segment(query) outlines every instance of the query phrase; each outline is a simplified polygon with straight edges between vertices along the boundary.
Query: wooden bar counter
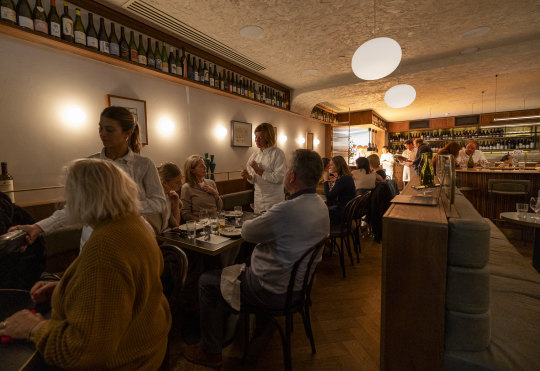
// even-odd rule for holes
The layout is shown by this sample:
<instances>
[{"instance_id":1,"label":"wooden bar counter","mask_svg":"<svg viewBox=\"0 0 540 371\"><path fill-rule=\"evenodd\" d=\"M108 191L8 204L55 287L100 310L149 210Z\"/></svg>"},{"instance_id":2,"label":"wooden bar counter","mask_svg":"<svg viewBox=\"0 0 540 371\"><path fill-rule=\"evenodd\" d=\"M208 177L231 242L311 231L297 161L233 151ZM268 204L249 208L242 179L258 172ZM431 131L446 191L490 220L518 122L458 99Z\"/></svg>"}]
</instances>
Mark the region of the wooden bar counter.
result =
<instances>
[{"instance_id":1,"label":"wooden bar counter","mask_svg":"<svg viewBox=\"0 0 540 371\"><path fill-rule=\"evenodd\" d=\"M505 212L516 211L516 202L530 203L529 202L531 196L536 196L540 187L540 170L530 169L521 170L505 169L457 169L456 174L461 190L465 196L482 216L494 220L498 219L501 212ZM531 185L530 194L526 196L492 195L488 193L488 181L491 179L531 180Z\"/></svg>"}]
</instances>

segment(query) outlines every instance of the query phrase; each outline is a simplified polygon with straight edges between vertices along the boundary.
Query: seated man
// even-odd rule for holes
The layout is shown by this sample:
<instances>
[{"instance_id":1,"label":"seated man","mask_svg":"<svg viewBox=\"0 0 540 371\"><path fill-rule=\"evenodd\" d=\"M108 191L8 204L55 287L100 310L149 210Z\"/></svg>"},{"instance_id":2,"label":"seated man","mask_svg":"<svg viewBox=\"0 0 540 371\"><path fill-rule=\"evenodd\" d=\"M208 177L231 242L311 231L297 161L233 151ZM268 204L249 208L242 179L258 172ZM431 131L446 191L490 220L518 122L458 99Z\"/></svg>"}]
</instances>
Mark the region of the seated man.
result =
<instances>
[{"instance_id":1,"label":"seated man","mask_svg":"<svg viewBox=\"0 0 540 371\"><path fill-rule=\"evenodd\" d=\"M304 252L329 235L330 221L326 206L315 190L322 172L322 160L316 152L305 149L298 149L293 154L290 165L285 175L284 186L291 195L288 200L276 204L264 214L254 219L245 222L242 229L242 237L247 241L258 243L253 252L250 266L238 265L226 268L223 272L219 270L205 273L200 277L199 286L201 344L187 346L184 354L189 361L213 367L219 367L222 363L223 323L224 310L239 309L241 305L251 305L278 309L283 308L286 298L286 293L292 267ZM238 272L234 275L239 281L239 296L231 298L226 292L222 293L220 287L222 282L234 269ZM300 290L306 266L298 268L295 290ZM320 256L315 262L320 261Z\"/></svg>"},{"instance_id":2,"label":"seated man","mask_svg":"<svg viewBox=\"0 0 540 371\"><path fill-rule=\"evenodd\" d=\"M472 155L472 163L473 163L471 167L476 167L481 162L487 162L486 158L482 151L478 150L478 143L473 140L468 142L465 148L460 151L457 159L457 163L463 166L469 164L469 159Z\"/></svg>"}]
</instances>

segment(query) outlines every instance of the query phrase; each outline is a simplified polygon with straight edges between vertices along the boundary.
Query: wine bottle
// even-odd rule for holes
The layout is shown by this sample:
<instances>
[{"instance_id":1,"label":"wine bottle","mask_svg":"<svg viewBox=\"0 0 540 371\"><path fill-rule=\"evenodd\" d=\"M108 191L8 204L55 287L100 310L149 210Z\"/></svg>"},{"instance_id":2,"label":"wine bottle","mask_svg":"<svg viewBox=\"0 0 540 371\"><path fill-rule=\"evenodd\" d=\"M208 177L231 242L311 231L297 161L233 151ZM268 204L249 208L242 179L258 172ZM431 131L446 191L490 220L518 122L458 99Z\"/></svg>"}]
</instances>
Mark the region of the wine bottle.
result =
<instances>
[{"instance_id":1,"label":"wine bottle","mask_svg":"<svg viewBox=\"0 0 540 371\"><path fill-rule=\"evenodd\" d=\"M204 73L203 65L200 58L199 57L198 64L198 72L199 82L204 84L205 80Z\"/></svg>"},{"instance_id":2,"label":"wine bottle","mask_svg":"<svg viewBox=\"0 0 540 371\"><path fill-rule=\"evenodd\" d=\"M159 44L157 40L155 43L154 56L155 54L155 67L156 69L161 71L162 67L162 62L159 46Z\"/></svg>"},{"instance_id":3,"label":"wine bottle","mask_svg":"<svg viewBox=\"0 0 540 371\"><path fill-rule=\"evenodd\" d=\"M242 96L244 96L245 91L244 90L243 78L241 77L239 81L239 89L238 93Z\"/></svg>"},{"instance_id":4,"label":"wine bottle","mask_svg":"<svg viewBox=\"0 0 540 371\"><path fill-rule=\"evenodd\" d=\"M209 69L208 69L206 61L205 60L204 65L203 72L204 78L203 82L205 85L209 85L210 84Z\"/></svg>"},{"instance_id":5,"label":"wine bottle","mask_svg":"<svg viewBox=\"0 0 540 371\"><path fill-rule=\"evenodd\" d=\"M71 42L75 41L74 40L74 32L73 28L74 28L73 20L69 15L69 10L67 1L64 1L64 12L61 18L61 35L62 39Z\"/></svg>"},{"instance_id":6,"label":"wine bottle","mask_svg":"<svg viewBox=\"0 0 540 371\"><path fill-rule=\"evenodd\" d=\"M168 60L168 72L172 74L176 74L177 73L177 69L176 62L173 51L173 47L172 46L168 49L170 50Z\"/></svg>"},{"instance_id":7,"label":"wine bottle","mask_svg":"<svg viewBox=\"0 0 540 371\"><path fill-rule=\"evenodd\" d=\"M17 16L16 12L15 7L12 0L1 0L0 7L0 14L1 14L0 18L4 21L14 24L17 22Z\"/></svg>"},{"instance_id":8,"label":"wine bottle","mask_svg":"<svg viewBox=\"0 0 540 371\"><path fill-rule=\"evenodd\" d=\"M134 31L130 31L129 51L129 60L132 62L138 62L138 55L137 46L135 42L134 35Z\"/></svg>"},{"instance_id":9,"label":"wine bottle","mask_svg":"<svg viewBox=\"0 0 540 371\"><path fill-rule=\"evenodd\" d=\"M182 74L182 64L178 49L176 49L175 66L176 64L176 74L181 76Z\"/></svg>"},{"instance_id":10,"label":"wine bottle","mask_svg":"<svg viewBox=\"0 0 540 371\"><path fill-rule=\"evenodd\" d=\"M220 86L219 83L217 70L217 66L218 65L214 64L213 77L214 83L213 87L217 89L219 89Z\"/></svg>"},{"instance_id":11,"label":"wine bottle","mask_svg":"<svg viewBox=\"0 0 540 371\"><path fill-rule=\"evenodd\" d=\"M472 153L469 157L467 164L468 169L469 168L473 168L474 167L474 163ZM490 149L493 149L492 145L494 144L492 142L490 145Z\"/></svg>"},{"instance_id":12,"label":"wine bottle","mask_svg":"<svg viewBox=\"0 0 540 371\"><path fill-rule=\"evenodd\" d=\"M101 16L100 18L100 22L99 39L99 51L103 53L110 54L110 50L109 39L106 32L104 20Z\"/></svg>"},{"instance_id":13,"label":"wine bottle","mask_svg":"<svg viewBox=\"0 0 540 371\"><path fill-rule=\"evenodd\" d=\"M182 77L186 78L186 62L185 49L186 48L182 47L182 55L180 61L180 66L177 65L177 69L179 69L179 73Z\"/></svg>"},{"instance_id":14,"label":"wine bottle","mask_svg":"<svg viewBox=\"0 0 540 371\"><path fill-rule=\"evenodd\" d=\"M147 59L147 65L150 67L155 68L155 57L154 52L152 49L151 42L151 38L148 38L147 41L147 55L146 53Z\"/></svg>"},{"instance_id":15,"label":"wine bottle","mask_svg":"<svg viewBox=\"0 0 540 371\"><path fill-rule=\"evenodd\" d=\"M234 94L238 93L237 92L237 86L236 82L237 80L237 76L235 80L235 77L234 72L231 72L231 85L232 87L231 92Z\"/></svg>"},{"instance_id":16,"label":"wine bottle","mask_svg":"<svg viewBox=\"0 0 540 371\"><path fill-rule=\"evenodd\" d=\"M32 13L29 5L27 0L19 0L16 10L17 14L17 22L19 26L33 30L34 30L34 24L32 18Z\"/></svg>"},{"instance_id":17,"label":"wine bottle","mask_svg":"<svg viewBox=\"0 0 540 371\"><path fill-rule=\"evenodd\" d=\"M8 173L7 163L2 161L1 165L0 184L0 191L4 193L9 197L10 197L12 203L16 202L15 201L13 189L14 189L13 181L13 177Z\"/></svg>"},{"instance_id":18,"label":"wine bottle","mask_svg":"<svg viewBox=\"0 0 540 371\"><path fill-rule=\"evenodd\" d=\"M217 88L223 91L225 89L224 86L225 86L223 76L221 72L221 71L218 73L219 85Z\"/></svg>"},{"instance_id":19,"label":"wine bottle","mask_svg":"<svg viewBox=\"0 0 540 371\"><path fill-rule=\"evenodd\" d=\"M231 71L227 71L227 91L230 93L234 92L233 91L233 86L232 82ZM234 72L232 76L234 77Z\"/></svg>"},{"instance_id":20,"label":"wine bottle","mask_svg":"<svg viewBox=\"0 0 540 371\"><path fill-rule=\"evenodd\" d=\"M192 64L193 76L193 80L198 82L199 80L199 74L198 69L196 64L196 60L195 56L192 56Z\"/></svg>"},{"instance_id":21,"label":"wine bottle","mask_svg":"<svg viewBox=\"0 0 540 371\"><path fill-rule=\"evenodd\" d=\"M98 36L94 26L93 19L93 15L92 13L88 13L88 23L86 31L86 45L90 48L97 50L99 50L99 45Z\"/></svg>"},{"instance_id":22,"label":"wine bottle","mask_svg":"<svg viewBox=\"0 0 540 371\"><path fill-rule=\"evenodd\" d=\"M47 34L48 34L48 25L47 20L44 9L43 8L41 0L36 0L36 2L32 16L34 29L35 31L40 32Z\"/></svg>"},{"instance_id":23,"label":"wine bottle","mask_svg":"<svg viewBox=\"0 0 540 371\"><path fill-rule=\"evenodd\" d=\"M126 60L130 60L130 48L126 38L124 28L125 27L121 26L121 37L119 43L120 56L121 58Z\"/></svg>"},{"instance_id":24,"label":"wine bottle","mask_svg":"<svg viewBox=\"0 0 540 371\"><path fill-rule=\"evenodd\" d=\"M191 58L189 54L188 54L186 63L187 69L186 76L183 77L186 77L188 79L193 80L193 71L190 59Z\"/></svg>"},{"instance_id":25,"label":"wine bottle","mask_svg":"<svg viewBox=\"0 0 540 371\"><path fill-rule=\"evenodd\" d=\"M51 0L49 13L48 20L50 35L56 37L60 38L61 36L61 21L56 8L56 4L55 0Z\"/></svg>"},{"instance_id":26,"label":"wine bottle","mask_svg":"<svg viewBox=\"0 0 540 371\"><path fill-rule=\"evenodd\" d=\"M144 48L142 35L140 33L139 35L139 43L137 52L138 58L138 63L143 65L147 65L147 59L146 52Z\"/></svg>"},{"instance_id":27,"label":"wine bottle","mask_svg":"<svg viewBox=\"0 0 540 371\"><path fill-rule=\"evenodd\" d=\"M111 22L111 29L109 41L109 52L110 54L115 56L120 57L120 43L117 37L115 30L115 24Z\"/></svg>"},{"instance_id":28,"label":"wine bottle","mask_svg":"<svg viewBox=\"0 0 540 371\"><path fill-rule=\"evenodd\" d=\"M76 18L74 24L74 35L75 43L83 45L86 45L86 35L84 27L82 21L79 8L76 8Z\"/></svg>"},{"instance_id":29,"label":"wine bottle","mask_svg":"<svg viewBox=\"0 0 540 371\"><path fill-rule=\"evenodd\" d=\"M162 63L162 72L168 72L169 70L168 58L166 48L164 42L162 45L161 55Z\"/></svg>"}]
</instances>

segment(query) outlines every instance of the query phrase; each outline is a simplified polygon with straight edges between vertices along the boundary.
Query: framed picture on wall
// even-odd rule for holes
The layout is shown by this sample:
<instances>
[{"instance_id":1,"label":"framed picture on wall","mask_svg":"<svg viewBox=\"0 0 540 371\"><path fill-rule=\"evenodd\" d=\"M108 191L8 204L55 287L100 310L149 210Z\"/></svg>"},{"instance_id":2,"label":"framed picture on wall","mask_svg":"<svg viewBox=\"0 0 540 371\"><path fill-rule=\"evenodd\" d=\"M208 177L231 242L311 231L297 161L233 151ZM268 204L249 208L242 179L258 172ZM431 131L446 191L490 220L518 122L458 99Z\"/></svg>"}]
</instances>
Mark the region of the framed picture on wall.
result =
<instances>
[{"instance_id":1,"label":"framed picture on wall","mask_svg":"<svg viewBox=\"0 0 540 371\"><path fill-rule=\"evenodd\" d=\"M147 123L146 108L146 101L137 99L130 98L107 94L107 106L120 106L125 108L129 110L135 117L139 125L140 129L141 141L143 145L148 145Z\"/></svg>"},{"instance_id":2,"label":"framed picture on wall","mask_svg":"<svg viewBox=\"0 0 540 371\"><path fill-rule=\"evenodd\" d=\"M306 132L306 148L310 150L313 150L313 148L314 134L312 133Z\"/></svg>"},{"instance_id":3,"label":"framed picture on wall","mask_svg":"<svg viewBox=\"0 0 540 371\"><path fill-rule=\"evenodd\" d=\"M244 122L232 120L231 123L231 146L236 147L252 147L252 124Z\"/></svg>"}]
</instances>

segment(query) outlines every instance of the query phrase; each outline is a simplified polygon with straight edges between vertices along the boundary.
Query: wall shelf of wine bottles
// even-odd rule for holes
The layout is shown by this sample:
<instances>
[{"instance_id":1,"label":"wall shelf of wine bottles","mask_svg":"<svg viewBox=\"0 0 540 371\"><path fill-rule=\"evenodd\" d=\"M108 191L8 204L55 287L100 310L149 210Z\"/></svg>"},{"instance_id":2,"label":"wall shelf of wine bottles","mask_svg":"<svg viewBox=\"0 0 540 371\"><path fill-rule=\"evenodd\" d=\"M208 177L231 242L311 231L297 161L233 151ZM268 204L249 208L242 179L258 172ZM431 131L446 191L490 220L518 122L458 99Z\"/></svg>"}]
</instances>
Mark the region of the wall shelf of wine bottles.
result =
<instances>
[{"instance_id":1,"label":"wall shelf of wine bottles","mask_svg":"<svg viewBox=\"0 0 540 371\"><path fill-rule=\"evenodd\" d=\"M60 15L55 0L29 0L34 3L32 7L28 0L1 0L1 11L0 26L5 25L48 40L46 44L51 45L51 39L59 43L54 46L71 44L93 53L81 53L74 49L70 50L85 56L108 62L116 61L112 64L130 67L136 65L152 71L152 75L156 76L155 72L159 72L158 76L174 81L193 86L207 87L209 91L218 92L222 95L232 95L242 97L250 101L290 111L290 92L284 88L280 89L263 82L265 78L255 79L244 75L253 73L240 73L194 53L186 53L186 47L180 42L176 43L167 35L168 43L151 37L100 15L92 9L88 10L63 1L63 10ZM42 42L39 38L22 35L2 27L2 31L31 41ZM101 7L91 2L74 0L75 5L80 2L91 7ZM116 12L107 8L107 15ZM190 50L196 50L190 45ZM208 56L206 52L199 53ZM116 63L120 60L125 63ZM135 68L138 72L143 70Z\"/></svg>"},{"instance_id":2,"label":"wall shelf of wine bottles","mask_svg":"<svg viewBox=\"0 0 540 371\"><path fill-rule=\"evenodd\" d=\"M467 141L474 140L478 141L479 149L485 152L501 152L518 149L528 151L537 151L539 148L537 126L525 124L521 126L475 127L471 127L440 129L435 129L419 131L397 132L389 134L389 148L392 153L402 152L405 148L403 144L407 139L422 138L434 151L438 151L451 141L455 141L465 146Z\"/></svg>"},{"instance_id":3,"label":"wall shelf of wine bottles","mask_svg":"<svg viewBox=\"0 0 540 371\"><path fill-rule=\"evenodd\" d=\"M327 123L337 123L337 113L336 113L321 106L317 105L312 109L312 111L310 116L315 119Z\"/></svg>"}]
</instances>

